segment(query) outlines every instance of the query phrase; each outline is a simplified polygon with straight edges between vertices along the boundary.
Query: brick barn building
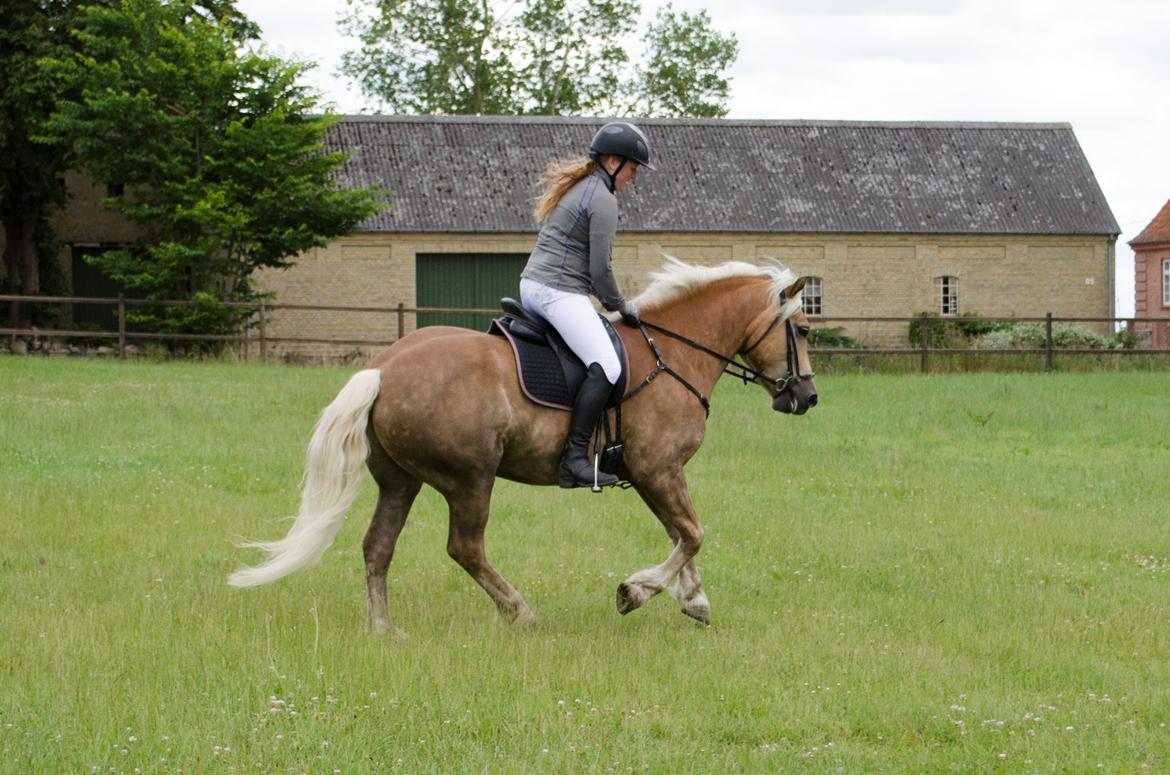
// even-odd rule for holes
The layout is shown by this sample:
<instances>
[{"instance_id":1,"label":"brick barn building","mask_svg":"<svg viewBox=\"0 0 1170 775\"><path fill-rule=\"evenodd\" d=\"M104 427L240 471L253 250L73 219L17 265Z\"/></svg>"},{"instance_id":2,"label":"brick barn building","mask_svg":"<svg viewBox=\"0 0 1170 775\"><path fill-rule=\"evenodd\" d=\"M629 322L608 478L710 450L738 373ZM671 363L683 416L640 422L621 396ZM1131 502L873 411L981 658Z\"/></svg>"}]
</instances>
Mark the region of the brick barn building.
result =
<instances>
[{"instance_id":1,"label":"brick barn building","mask_svg":"<svg viewBox=\"0 0 1170 775\"><path fill-rule=\"evenodd\" d=\"M815 279L805 293L812 312L826 316L905 316L928 310L943 314L1112 316L1114 245L1120 231L1069 124L893 123L660 119L640 121L651 141L658 172L646 172L619 198L620 220L614 267L627 295L642 289L664 253L698 264L770 256ZM294 269L261 273L259 283L282 301L418 307L491 307L502 293L516 293L517 277L536 234L531 212L537 178L548 160L584 149L600 120L538 117L370 117L351 117L332 129L330 143L353 155L342 179L352 185L379 184L394 192L393 206L366 222L361 232L300 257ZM392 339L394 321L292 312L273 317L272 334L291 335L322 325L334 335L364 332ZM846 326L862 340L887 344L905 341L906 326ZM435 315L407 321L407 327L442 320Z\"/></svg>"},{"instance_id":2,"label":"brick barn building","mask_svg":"<svg viewBox=\"0 0 1170 775\"><path fill-rule=\"evenodd\" d=\"M1135 253L1135 288L1136 294L1135 317L1160 319L1166 322L1137 322L1133 328L1142 338L1145 346L1161 349L1170 349L1170 199L1155 217L1138 236L1129 242Z\"/></svg>"},{"instance_id":3,"label":"brick barn building","mask_svg":"<svg viewBox=\"0 0 1170 775\"><path fill-rule=\"evenodd\" d=\"M861 316L906 316L917 313L1102 317L1113 316L1114 247L1120 231L1069 124L933 123L647 119L638 121L650 138L658 172L646 172L619 198L620 220L614 251L615 270L628 296L640 291L665 254L702 264L773 257L812 279L805 291L809 312L830 318ZM347 237L297 257L294 268L259 272L258 287L276 294L276 302L384 307L493 307L500 295L517 293L518 275L538 231L531 215L539 175L548 160L581 152L603 120L561 117L355 116L331 128L327 143L352 155L339 176L343 185L378 185L393 192L392 205ZM270 315L268 335L392 340L398 331L395 315L284 310ZM850 334L875 345L905 342L906 325L849 324ZM406 330L435 321L483 325L479 318L431 314L406 316ZM319 344L285 344L278 352L327 355ZM76 246L108 242L73 229L65 239ZM74 282L74 293L91 292Z\"/></svg>"}]
</instances>

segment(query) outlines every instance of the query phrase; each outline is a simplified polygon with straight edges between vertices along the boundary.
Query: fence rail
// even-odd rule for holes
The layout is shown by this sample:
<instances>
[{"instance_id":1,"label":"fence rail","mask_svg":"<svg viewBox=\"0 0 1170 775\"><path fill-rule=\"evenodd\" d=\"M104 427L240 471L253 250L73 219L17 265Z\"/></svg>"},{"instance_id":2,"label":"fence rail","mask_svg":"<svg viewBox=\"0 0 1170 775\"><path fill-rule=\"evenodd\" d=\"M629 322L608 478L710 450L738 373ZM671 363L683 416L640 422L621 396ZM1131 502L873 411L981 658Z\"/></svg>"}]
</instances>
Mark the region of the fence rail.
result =
<instances>
[{"instance_id":1,"label":"fence rail","mask_svg":"<svg viewBox=\"0 0 1170 775\"><path fill-rule=\"evenodd\" d=\"M406 335L406 315L429 314L501 314L496 308L408 307L402 303L392 306L357 306L254 302L222 302L230 308L251 310L256 321L238 334L186 334L127 330L127 309L133 307L191 307L199 303L186 300L152 300L66 296L0 295L0 303L67 304L107 305L116 307L117 330L52 329L0 327L0 336L14 339L19 337L107 339L116 342L117 357L126 358L129 343L137 341L187 341L220 342L240 346L246 359L252 346L257 346L260 360L267 360L271 346L285 344L315 344L354 347L384 347ZM815 316L810 319L817 325L832 323L885 323L918 324L921 344L914 346L845 348L813 347L812 355L902 355L919 356L920 371L929 373L931 356L973 354L993 356L1014 355L1044 355L1045 370L1052 371L1055 356L1099 355L1170 355L1170 348L1113 348L1056 347L1052 328L1059 323L1104 323L1116 328L1122 325L1132 332L1138 324L1170 325L1167 318L1066 317L1048 313L1043 316L1012 317L986 316L956 317L898 316ZM379 314L393 317L397 334L395 339L370 339L282 336L273 336L267 329L273 313L281 310ZM1045 326L1045 345L1041 347L978 349L932 346L931 328L956 322L1035 323Z\"/></svg>"}]
</instances>

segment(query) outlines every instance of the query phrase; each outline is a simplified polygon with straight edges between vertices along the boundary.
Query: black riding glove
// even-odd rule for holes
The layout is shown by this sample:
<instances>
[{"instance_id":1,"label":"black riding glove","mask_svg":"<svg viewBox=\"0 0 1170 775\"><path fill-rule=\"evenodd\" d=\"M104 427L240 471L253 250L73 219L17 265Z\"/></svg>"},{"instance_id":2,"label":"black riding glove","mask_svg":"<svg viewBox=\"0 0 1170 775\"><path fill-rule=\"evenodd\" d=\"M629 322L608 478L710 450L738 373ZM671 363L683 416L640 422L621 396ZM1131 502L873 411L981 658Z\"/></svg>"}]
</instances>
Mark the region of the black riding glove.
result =
<instances>
[{"instance_id":1,"label":"black riding glove","mask_svg":"<svg viewBox=\"0 0 1170 775\"><path fill-rule=\"evenodd\" d=\"M629 326L633 327L637 327L641 324L639 311L637 307L627 300L623 300L619 308L619 313L624 323Z\"/></svg>"}]
</instances>

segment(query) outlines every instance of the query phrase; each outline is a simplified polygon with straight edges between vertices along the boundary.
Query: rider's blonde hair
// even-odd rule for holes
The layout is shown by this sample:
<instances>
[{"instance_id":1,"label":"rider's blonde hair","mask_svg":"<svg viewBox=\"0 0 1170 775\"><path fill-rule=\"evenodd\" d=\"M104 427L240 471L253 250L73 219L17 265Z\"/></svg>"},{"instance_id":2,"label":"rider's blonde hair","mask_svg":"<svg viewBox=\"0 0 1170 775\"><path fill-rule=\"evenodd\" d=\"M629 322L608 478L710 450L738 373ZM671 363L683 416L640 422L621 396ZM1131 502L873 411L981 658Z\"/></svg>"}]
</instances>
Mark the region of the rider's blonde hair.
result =
<instances>
[{"instance_id":1,"label":"rider's blonde hair","mask_svg":"<svg viewBox=\"0 0 1170 775\"><path fill-rule=\"evenodd\" d=\"M533 212L536 221L541 224L548 218L563 195L576 183L592 174L599 166L596 161L584 156L574 158L555 160L549 163L538 182L544 186L544 190L539 197Z\"/></svg>"}]
</instances>

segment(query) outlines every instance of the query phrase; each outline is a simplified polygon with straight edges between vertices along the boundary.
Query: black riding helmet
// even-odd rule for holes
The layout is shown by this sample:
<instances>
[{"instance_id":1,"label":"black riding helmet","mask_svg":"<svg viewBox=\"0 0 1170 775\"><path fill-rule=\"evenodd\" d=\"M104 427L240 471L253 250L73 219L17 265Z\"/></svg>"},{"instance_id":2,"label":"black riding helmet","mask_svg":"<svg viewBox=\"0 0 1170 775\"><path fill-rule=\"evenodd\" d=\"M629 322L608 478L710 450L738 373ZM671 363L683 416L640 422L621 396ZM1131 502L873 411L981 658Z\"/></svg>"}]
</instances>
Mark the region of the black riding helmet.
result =
<instances>
[{"instance_id":1,"label":"black riding helmet","mask_svg":"<svg viewBox=\"0 0 1170 775\"><path fill-rule=\"evenodd\" d=\"M650 161L649 143L644 133L632 123L620 121L606 123L594 136L590 146L590 157L596 160L603 154L616 155L636 162L641 166L653 171L657 169Z\"/></svg>"}]
</instances>

